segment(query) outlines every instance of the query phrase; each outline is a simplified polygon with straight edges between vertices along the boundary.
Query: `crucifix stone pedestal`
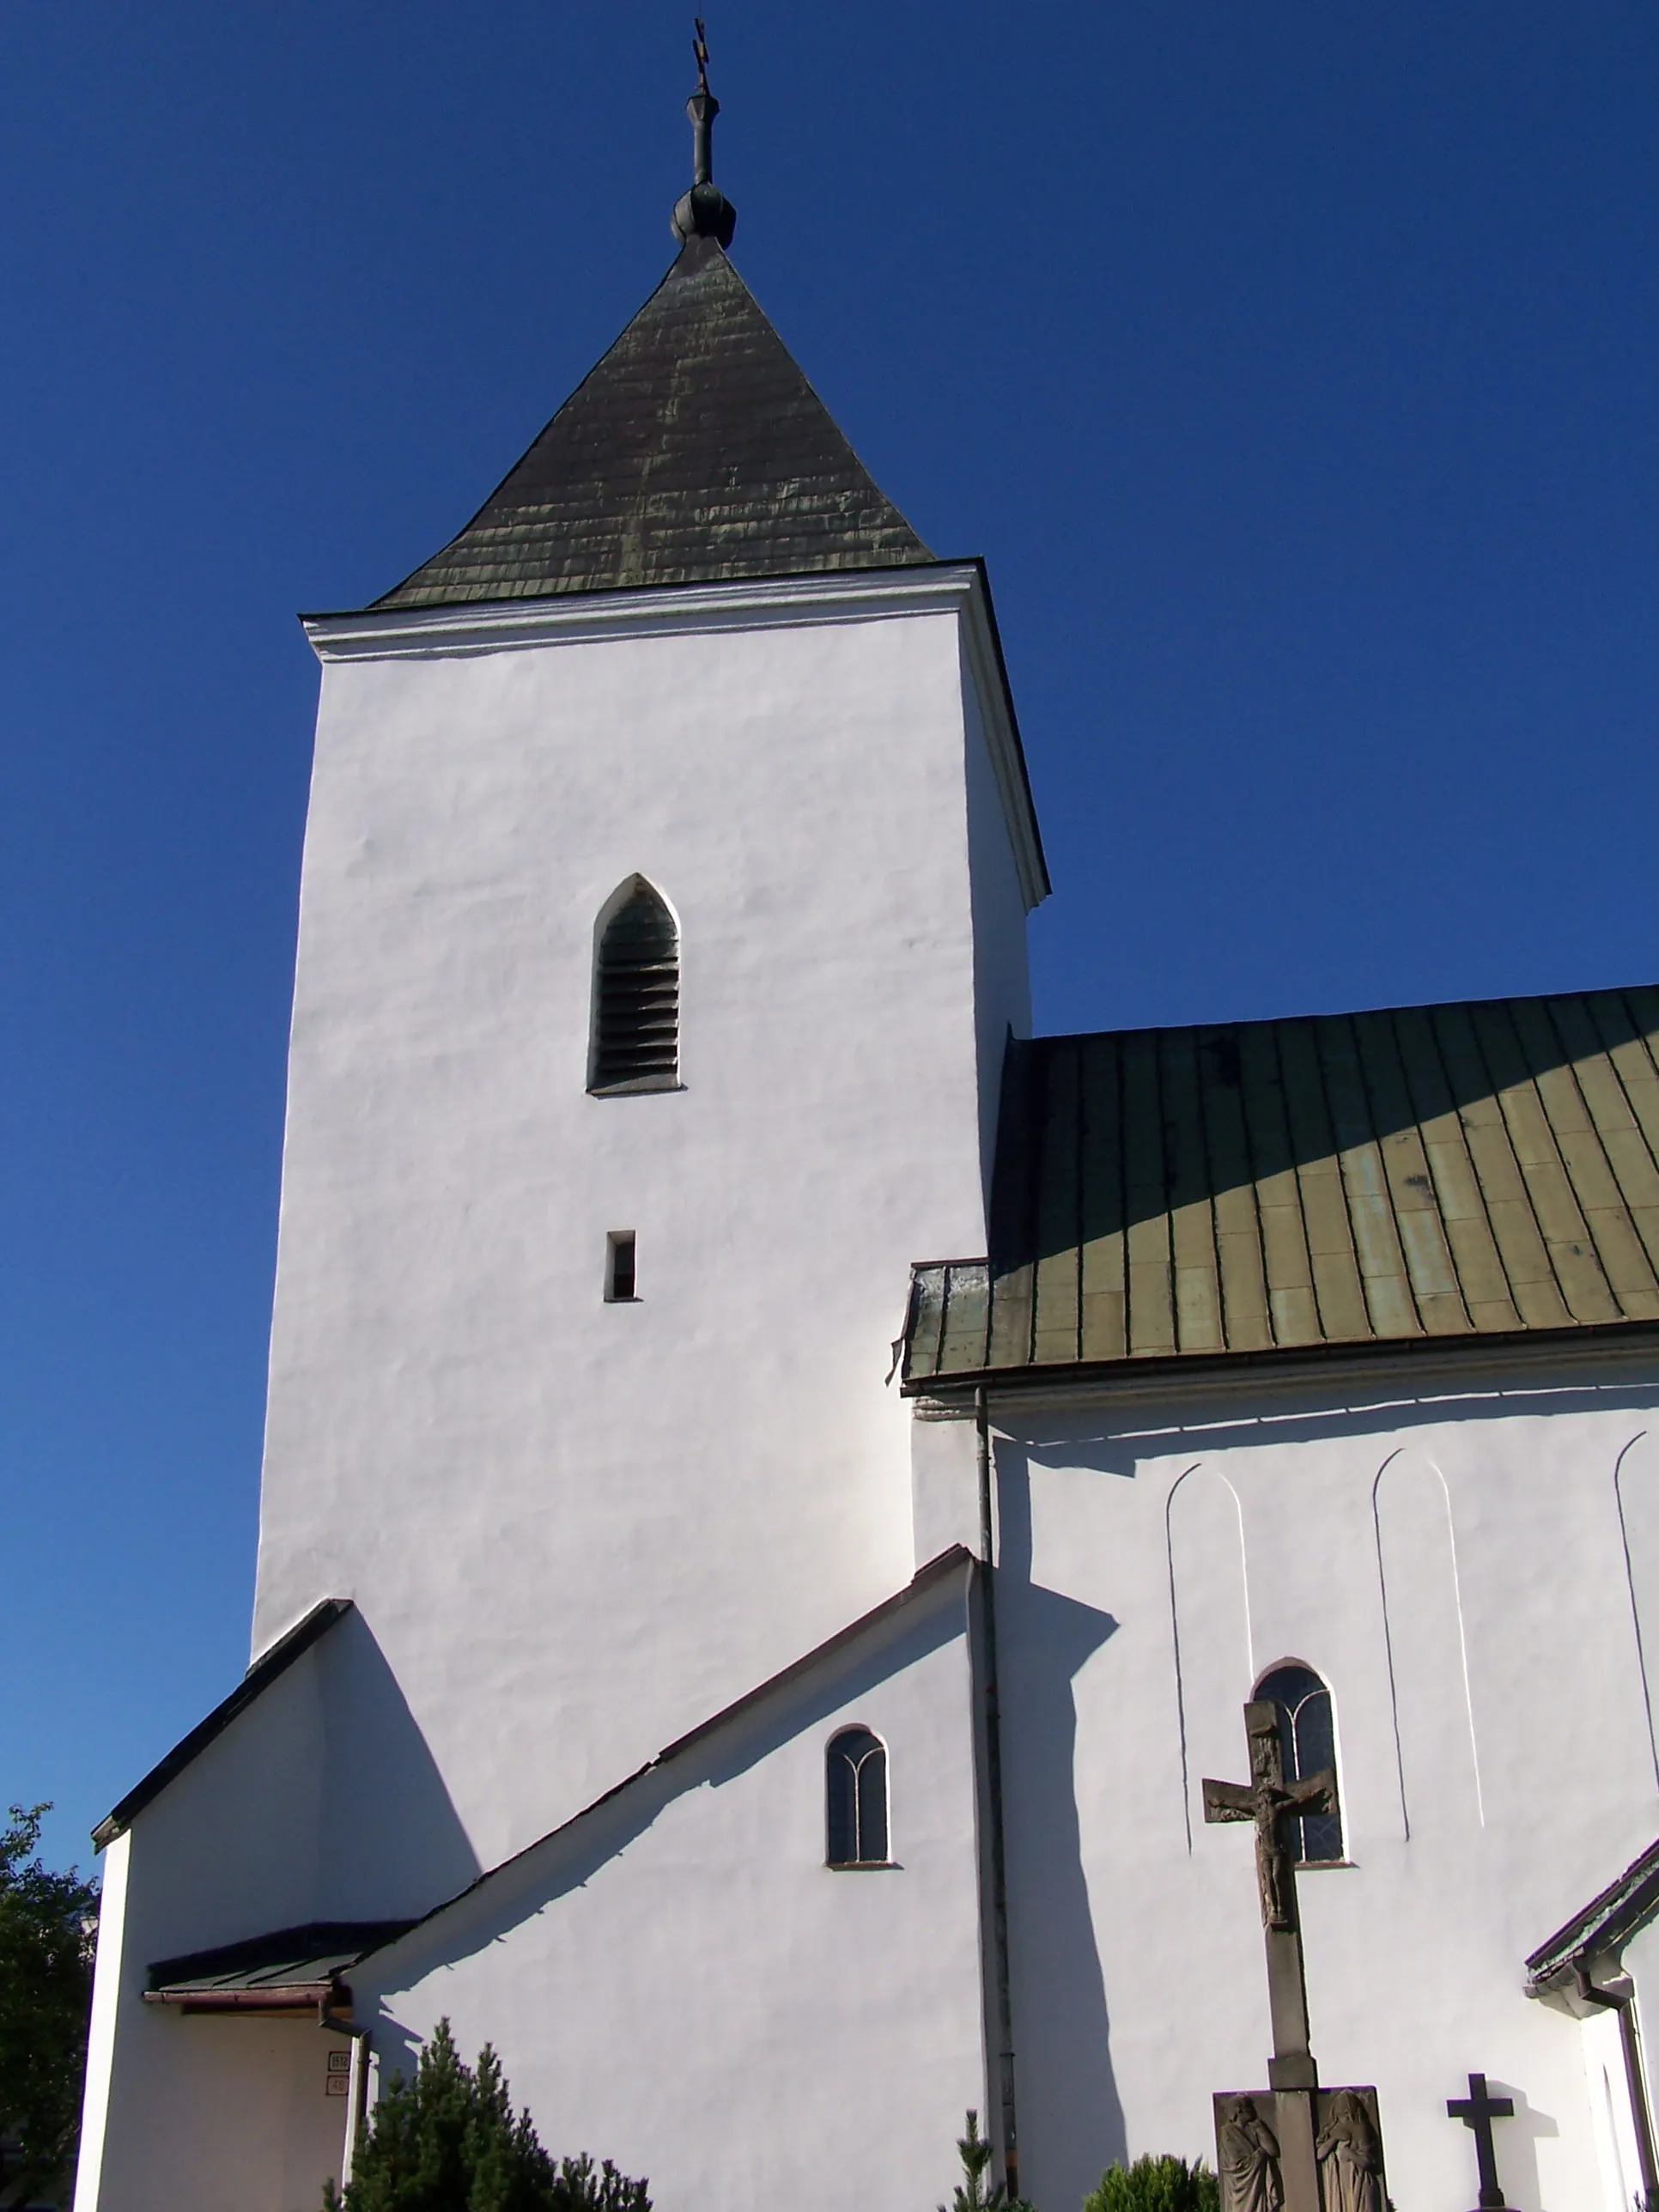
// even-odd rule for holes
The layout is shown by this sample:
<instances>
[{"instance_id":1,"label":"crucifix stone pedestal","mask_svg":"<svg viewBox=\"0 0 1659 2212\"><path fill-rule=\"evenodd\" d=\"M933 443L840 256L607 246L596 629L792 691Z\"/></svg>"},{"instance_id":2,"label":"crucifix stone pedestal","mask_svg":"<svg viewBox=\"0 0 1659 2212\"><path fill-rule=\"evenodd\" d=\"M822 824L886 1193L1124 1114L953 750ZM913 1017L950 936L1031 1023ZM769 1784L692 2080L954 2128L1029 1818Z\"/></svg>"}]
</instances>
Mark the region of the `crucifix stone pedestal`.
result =
<instances>
[{"instance_id":1,"label":"crucifix stone pedestal","mask_svg":"<svg viewBox=\"0 0 1659 2212\"><path fill-rule=\"evenodd\" d=\"M1374 2091L1348 2090L1330 2093L1327 2101L1334 2109L1323 2135L1316 2067L1311 2052L1293 1853L1285 1832L1289 1820L1336 1810L1335 1777L1328 1771L1298 1780L1285 1780L1277 1706L1262 1699L1243 1708L1251 1777L1245 1785L1205 1780L1202 1785L1206 1823L1251 1821L1254 1826L1273 2048L1268 2070L1275 2125L1268 2136L1255 2098L1235 2094L1217 2100L1227 2114L1217 2134L1226 2212L1322 2212L1321 2160L1325 2158L1353 2208L1382 2202L1380 2136L1376 2134Z\"/></svg>"}]
</instances>

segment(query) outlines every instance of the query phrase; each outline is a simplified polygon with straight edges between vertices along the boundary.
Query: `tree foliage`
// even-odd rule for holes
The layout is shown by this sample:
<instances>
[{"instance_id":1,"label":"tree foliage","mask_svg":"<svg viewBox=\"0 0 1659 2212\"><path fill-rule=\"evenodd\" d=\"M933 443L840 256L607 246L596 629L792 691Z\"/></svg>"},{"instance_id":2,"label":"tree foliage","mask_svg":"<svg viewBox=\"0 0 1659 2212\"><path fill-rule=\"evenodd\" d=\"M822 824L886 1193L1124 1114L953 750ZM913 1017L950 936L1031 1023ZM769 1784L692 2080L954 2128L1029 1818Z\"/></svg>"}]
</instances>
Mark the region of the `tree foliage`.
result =
<instances>
[{"instance_id":1,"label":"tree foliage","mask_svg":"<svg viewBox=\"0 0 1659 2212\"><path fill-rule=\"evenodd\" d=\"M82 1881L75 1869L56 1874L45 1867L37 1855L41 1823L49 1804L12 1807L0 1833L0 2203L19 2204L67 2190L73 2173L83 2079L98 1901L97 1885Z\"/></svg>"},{"instance_id":2,"label":"tree foliage","mask_svg":"<svg viewBox=\"0 0 1659 2212\"><path fill-rule=\"evenodd\" d=\"M965 2135L957 2144L963 2176L956 2188L949 2212L1032 2212L1032 2209L1022 2200L1007 2197L1005 2183L998 2182L988 2192L986 2185L993 2154L993 2144L980 2136L977 2112L970 2109L965 2113ZM938 2212L948 2212L942 2204Z\"/></svg>"},{"instance_id":3,"label":"tree foliage","mask_svg":"<svg viewBox=\"0 0 1659 2212\"><path fill-rule=\"evenodd\" d=\"M475 2070L459 2058L446 2018L420 2055L413 2079L394 2075L382 2091L360 2146L343 2197L330 2185L324 2191L328 2212L652 2212L647 2184L623 2177L607 2159L597 2171L587 2154L556 2163L541 2144L527 2110L514 2114L509 2087L494 2051L486 2045Z\"/></svg>"},{"instance_id":4,"label":"tree foliage","mask_svg":"<svg viewBox=\"0 0 1659 2212\"><path fill-rule=\"evenodd\" d=\"M1083 2212L1220 2212L1219 2180L1201 2159L1191 2166L1181 2157L1167 2154L1160 2156L1143 2155L1127 2166L1116 2162L1103 2173L1099 2185L1084 2201Z\"/></svg>"}]
</instances>

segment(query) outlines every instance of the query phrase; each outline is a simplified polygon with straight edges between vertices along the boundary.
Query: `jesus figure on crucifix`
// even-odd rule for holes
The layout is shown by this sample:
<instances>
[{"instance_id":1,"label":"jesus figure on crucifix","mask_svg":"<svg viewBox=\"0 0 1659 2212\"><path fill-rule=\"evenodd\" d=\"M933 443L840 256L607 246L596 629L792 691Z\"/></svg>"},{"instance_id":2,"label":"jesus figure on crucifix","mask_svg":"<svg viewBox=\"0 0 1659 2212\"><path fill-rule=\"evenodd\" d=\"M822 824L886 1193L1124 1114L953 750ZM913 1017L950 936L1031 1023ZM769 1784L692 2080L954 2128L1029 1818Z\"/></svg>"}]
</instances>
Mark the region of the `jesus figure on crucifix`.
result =
<instances>
[{"instance_id":1,"label":"jesus figure on crucifix","mask_svg":"<svg viewBox=\"0 0 1659 2212\"><path fill-rule=\"evenodd\" d=\"M1297 1927L1292 1855L1285 1834L1285 1822L1294 1815L1331 1813L1335 1806L1334 1776L1327 1771L1299 1781L1285 1781L1277 1706L1267 1700L1249 1704L1244 1710L1252 1778L1247 1786L1206 1779L1202 1784L1206 1822L1254 1821L1255 1827L1255 1853L1264 1929L1285 1930Z\"/></svg>"}]
</instances>

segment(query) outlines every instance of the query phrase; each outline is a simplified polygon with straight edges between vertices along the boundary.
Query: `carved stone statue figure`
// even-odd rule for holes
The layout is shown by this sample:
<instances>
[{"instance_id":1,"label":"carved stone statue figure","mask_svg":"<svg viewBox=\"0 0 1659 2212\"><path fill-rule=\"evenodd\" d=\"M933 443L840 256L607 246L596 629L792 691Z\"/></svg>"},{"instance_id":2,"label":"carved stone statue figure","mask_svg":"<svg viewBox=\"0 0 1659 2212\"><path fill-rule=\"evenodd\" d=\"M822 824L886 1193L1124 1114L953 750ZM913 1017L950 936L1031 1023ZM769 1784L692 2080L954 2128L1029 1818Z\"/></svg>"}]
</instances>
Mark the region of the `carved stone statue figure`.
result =
<instances>
[{"instance_id":1,"label":"carved stone statue figure","mask_svg":"<svg viewBox=\"0 0 1659 2212\"><path fill-rule=\"evenodd\" d=\"M1277 2137L1261 2118L1249 2098L1237 2096L1222 2100L1217 2121L1218 2160L1223 2212L1280 2212L1283 2198Z\"/></svg>"},{"instance_id":2,"label":"carved stone statue figure","mask_svg":"<svg viewBox=\"0 0 1659 2212\"><path fill-rule=\"evenodd\" d=\"M1316 2151L1321 2175L1325 2212L1385 2212L1381 2143L1362 2098L1351 2090L1333 2091L1326 2101L1325 2124L1316 2138Z\"/></svg>"}]
</instances>

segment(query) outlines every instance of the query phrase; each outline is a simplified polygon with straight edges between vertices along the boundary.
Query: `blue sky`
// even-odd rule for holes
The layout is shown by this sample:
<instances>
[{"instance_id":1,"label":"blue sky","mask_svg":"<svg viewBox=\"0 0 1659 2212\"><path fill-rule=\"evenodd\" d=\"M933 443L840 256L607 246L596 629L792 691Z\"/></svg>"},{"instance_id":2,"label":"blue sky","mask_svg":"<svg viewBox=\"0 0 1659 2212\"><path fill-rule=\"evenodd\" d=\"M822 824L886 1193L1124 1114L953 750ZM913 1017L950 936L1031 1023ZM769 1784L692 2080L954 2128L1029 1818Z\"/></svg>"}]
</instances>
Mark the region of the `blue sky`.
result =
<instances>
[{"instance_id":1,"label":"blue sky","mask_svg":"<svg viewBox=\"0 0 1659 2212\"><path fill-rule=\"evenodd\" d=\"M719 176L740 211L733 258L878 479L938 552L988 557L1057 891L1033 927L1039 1025L1077 1029L1597 985L1659 975L1653 888L1659 542L1659 14L1633 0L1139 4L788 7L711 0ZM449 537L652 289L669 259L668 210L688 176L689 12L678 6L171 0L163 9L65 3L0 15L0 420L3 425L4 807L0 810L0 1514L9 1597L0 1796L56 1799L52 1853L86 1858L88 1825L234 1682L246 1658L295 894L316 678L294 611L362 603Z\"/></svg>"}]
</instances>

